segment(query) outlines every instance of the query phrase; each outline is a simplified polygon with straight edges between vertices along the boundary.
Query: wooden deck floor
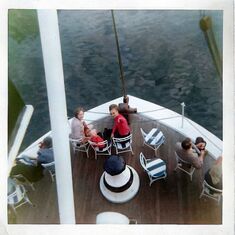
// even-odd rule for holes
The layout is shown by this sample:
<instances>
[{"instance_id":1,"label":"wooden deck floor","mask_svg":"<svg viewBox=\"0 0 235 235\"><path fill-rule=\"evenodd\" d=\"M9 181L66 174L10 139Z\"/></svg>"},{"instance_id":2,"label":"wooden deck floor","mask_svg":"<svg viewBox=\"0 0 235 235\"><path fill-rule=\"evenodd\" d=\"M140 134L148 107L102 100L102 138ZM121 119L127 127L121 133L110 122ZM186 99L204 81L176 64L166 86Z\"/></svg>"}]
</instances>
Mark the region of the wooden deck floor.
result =
<instances>
[{"instance_id":1,"label":"wooden deck floor","mask_svg":"<svg viewBox=\"0 0 235 235\"><path fill-rule=\"evenodd\" d=\"M213 161L210 156L206 157L203 169L194 172L192 183L188 176L181 172L173 172L176 164L173 152L175 143L182 140L184 138L167 127L161 125L155 121L148 120L135 113L131 118L131 124L134 140L134 157L129 152L122 155L128 165L132 166L138 172L140 179L140 186L139 191L135 197L128 202L121 204L115 204L106 200L101 193L99 187L99 181L103 171L103 165L107 156L99 156L96 161L92 155L88 160L83 153L72 155L72 164L76 222L78 224L94 224L97 214L104 211L111 211L123 213L130 218L136 219L138 224L222 224L222 203L219 205L213 200L205 198L199 199L199 197L202 187L203 176ZM17 209L17 216L16 220L11 216L9 216L9 223L30 224L55 224L59 222L56 188L56 183L52 183L47 174L42 181L36 183L36 191L29 191L28 196L35 205L35 208L25 205ZM158 154L167 164L167 178L153 183L149 188L149 180L147 175L142 169L139 162L139 154L141 151L148 157L153 157L154 151L142 145L142 138L139 127L142 127L147 131L156 126L160 128L166 136L166 141L164 145L160 147ZM112 122L110 117L93 124L99 130L103 130L104 127L112 127Z\"/></svg>"}]
</instances>

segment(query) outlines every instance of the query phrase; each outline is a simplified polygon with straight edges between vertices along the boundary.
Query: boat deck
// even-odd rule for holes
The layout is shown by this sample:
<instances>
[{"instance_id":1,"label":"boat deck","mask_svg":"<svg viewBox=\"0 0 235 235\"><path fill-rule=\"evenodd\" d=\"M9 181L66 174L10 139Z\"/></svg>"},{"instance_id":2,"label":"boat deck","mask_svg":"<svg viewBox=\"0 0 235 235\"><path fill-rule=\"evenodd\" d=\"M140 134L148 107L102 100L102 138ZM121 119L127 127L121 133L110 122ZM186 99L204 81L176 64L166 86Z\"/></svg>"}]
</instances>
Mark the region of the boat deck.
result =
<instances>
[{"instance_id":1,"label":"boat deck","mask_svg":"<svg viewBox=\"0 0 235 235\"><path fill-rule=\"evenodd\" d=\"M204 197L199 199L202 188L203 175L207 171L214 160L208 155L205 160L203 169L195 171L192 182L190 181L189 176L180 171L175 172L174 169L176 165L174 154L174 146L177 141L181 141L184 137L165 126L161 125L155 121L146 118L138 114L131 114L131 125L133 136L133 144L134 156L129 153L122 154L127 164L133 167L138 172L140 179L140 186L139 191L133 199L123 204L114 204L105 199L101 193L99 187L99 181L103 171L103 165L107 156L99 156L96 161L90 151L90 158L86 158L86 154L80 153L72 154L72 165L76 222L78 224L94 224L98 213L106 211L112 211L124 214L130 218L137 220L138 224L222 224L222 202L218 205L216 201ZM39 182L35 183L36 191L28 190L29 199L35 204L34 208L28 205L24 205L17 209L17 216L16 220L11 214L9 217L9 223L26 224L58 224L59 220L56 189L56 183L51 182L49 175L47 175ZM140 127L147 131L154 127L159 127L163 132L166 137L166 143L159 148L158 156L166 162L167 168L167 179L156 181L150 187L148 177L141 167L139 161L139 153L143 152L145 156L149 158L154 156L154 151L143 144ZM112 117L107 117L94 123L94 127L98 130L102 130L106 127L112 127Z\"/></svg>"}]
</instances>

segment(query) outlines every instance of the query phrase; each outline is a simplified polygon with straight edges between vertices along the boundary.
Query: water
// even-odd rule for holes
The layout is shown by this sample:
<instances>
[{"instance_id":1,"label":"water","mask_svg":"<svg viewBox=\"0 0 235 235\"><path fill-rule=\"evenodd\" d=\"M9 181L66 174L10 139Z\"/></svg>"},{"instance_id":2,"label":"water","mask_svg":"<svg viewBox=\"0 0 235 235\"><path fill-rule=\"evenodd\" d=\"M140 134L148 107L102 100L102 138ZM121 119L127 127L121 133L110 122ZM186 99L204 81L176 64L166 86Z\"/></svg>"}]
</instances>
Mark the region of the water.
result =
<instances>
[{"instance_id":1,"label":"water","mask_svg":"<svg viewBox=\"0 0 235 235\"><path fill-rule=\"evenodd\" d=\"M127 93L159 104L180 112L180 102L186 102L186 116L197 122L219 137L222 138L222 86L217 74L203 34L199 27L200 11L114 11L124 69L125 73ZM112 25L111 11L58 11L65 81L68 116L72 117L74 109L79 106L89 109L114 98L121 96L121 90L115 40ZM17 23L17 32L9 36L9 76L14 82L26 103L34 106L35 110L23 144L25 147L50 129L50 124L41 47L36 18L26 21L26 13L22 11ZM219 44L220 50L222 50L222 11L209 11L215 21L215 34ZM14 27L9 30L15 31Z\"/></svg>"}]
</instances>

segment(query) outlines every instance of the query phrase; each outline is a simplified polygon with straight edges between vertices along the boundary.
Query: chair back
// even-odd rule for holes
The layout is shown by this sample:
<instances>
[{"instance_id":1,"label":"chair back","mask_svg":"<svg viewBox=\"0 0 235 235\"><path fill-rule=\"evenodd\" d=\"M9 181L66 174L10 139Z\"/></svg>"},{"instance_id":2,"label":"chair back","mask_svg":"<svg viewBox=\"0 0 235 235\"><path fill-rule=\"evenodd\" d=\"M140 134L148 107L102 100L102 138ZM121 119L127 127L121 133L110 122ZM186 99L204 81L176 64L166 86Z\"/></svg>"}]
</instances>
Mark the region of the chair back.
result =
<instances>
[{"instance_id":1,"label":"chair back","mask_svg":"<svg viewBox=\"0 0 235 235\"><path fill-rule=\"evenodd\" d=\"M88 141L88 142L90 145L94 150L94 151L99 152L103 152L107 151L110 147L110 146L107 140L105 140L101 142L96 143L89 140ZM104 146L101 148L99 148L99 146Z\"/></svg>"},{"instance_id":2,"label":"chair back","mask_svg":"<svg viewBox=\"0 0 235 235\"><path fill-rule=\"evenodd\" d=\"M126 137L120 138L113 137L113 142L114 144L117 148L122 150L123 149L129 148L132 142L132 134L130 134L130 135Z\"/></svg>"},{"instance_id":3,"label":"chair back","mask_svg":"<svg viewBox=\"0 0 235 235\"><path fill-rule=\"evenodd\" d=\"M46 169L52 172L55 172L55 162L53 161L54 162L46 163L42 163L41 165Z\"/></svg>"},{"instance_id":4,"label":"chair back","mask_svg":"<svg viewBox=\"0 0 235 235\"><path fill-rule=\"evenodd\" d=\"M220 189L215 188L210 185L206 182L206 180L203 181L205 182L203 182L206 187L212 191L216 193L222 193L222 190Z\"/></svg>"},{"instance_id":5,"label":"chair back","mask_svg":"<svg viewBox=\"0 0 235 235\"><path fill-rule=\"evenodd\" d=\"M88 142L84 143L82 143L82 138L78 139L73 139L71 138L69 139L73 147L74 151L79 150L87 146L88 144Z\"/></svg>"},{"instance_id":6,"label":"chair back","mask_svg":"<svg viewBox=\"0 0 235 235\"><path fill-rule=\"evenodd\" d=\"M9 205L13 205L17 204L22 201L23 198L24 200L25 192L26 192L24 186L22 185L16 185L16 188L14 192L9 195L8 196L8 203Z\"/></svg>"},{"instance_id":7,"label":"chair back","mask_svg":"<svg viewBox=\"0 0 235 235\"><path fill-rule=\"evenodd\" d=\"M181 158L180 157L175 150L175 154L177 163L180 162L185 164L192 165L192 164L186 161Z\"/></svg>"},{"instance_id":8,"label":"chair back","mask_svg":"<svg viewBox=\"0 0 235 235\"><path fill-rule=\"evenodd\" d=\"M141 152L139 156L140 163L144 170L147 171L148 171L146 167L147 160L146 159L142 152Z\"/></svg>"}]
</instances>

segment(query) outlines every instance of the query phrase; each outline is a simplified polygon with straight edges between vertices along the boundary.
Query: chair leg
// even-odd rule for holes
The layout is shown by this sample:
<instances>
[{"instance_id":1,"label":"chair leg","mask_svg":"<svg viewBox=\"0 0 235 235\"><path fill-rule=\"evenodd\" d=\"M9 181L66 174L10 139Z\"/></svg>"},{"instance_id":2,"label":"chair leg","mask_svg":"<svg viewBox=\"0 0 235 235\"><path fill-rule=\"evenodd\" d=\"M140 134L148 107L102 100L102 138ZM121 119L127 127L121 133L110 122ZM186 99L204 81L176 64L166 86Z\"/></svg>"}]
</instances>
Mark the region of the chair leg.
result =
<instances>
[{"instance_id":1,"label":"chair leg","mask_svg":"<svg viewBox=\"0 0 235 235\"><path fill-rule=\"evenodd\" d=\"M15 208L14 205L10 205L10 207L12 210L15 216L17 216L17 213Z\"/></svg>"},{"instance_id":2,"label":"chair leg","mask_svg":"<svg viewBox=\"0 0 235 235\"><path fill-rule=\"evenodd\" d=\"M130 149L133 157L134 154L133 150L131 145L130 144Z\"/></svg>"},{"instance_id":3,"label":"chair leg","mask_svg":"<svg viewBox=\"0 0 235 235\"><path fill-rule=\"evenodd\" d=\"M204 193L204 188L201 193L199 198L201 198L202 197Z\"/></svg>"},{"instance_id":4,"label":"chair leg","mask_svg":"<svg viewBox=\"0 0 235 235\"><path fill-rule=\"evenodd\" d=\"M190 173L190 179L192 182L192 175Z\"/></svg>"}]
</instances>

